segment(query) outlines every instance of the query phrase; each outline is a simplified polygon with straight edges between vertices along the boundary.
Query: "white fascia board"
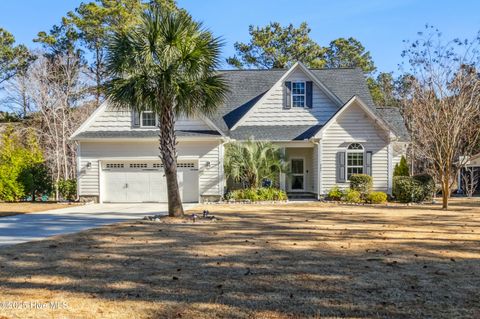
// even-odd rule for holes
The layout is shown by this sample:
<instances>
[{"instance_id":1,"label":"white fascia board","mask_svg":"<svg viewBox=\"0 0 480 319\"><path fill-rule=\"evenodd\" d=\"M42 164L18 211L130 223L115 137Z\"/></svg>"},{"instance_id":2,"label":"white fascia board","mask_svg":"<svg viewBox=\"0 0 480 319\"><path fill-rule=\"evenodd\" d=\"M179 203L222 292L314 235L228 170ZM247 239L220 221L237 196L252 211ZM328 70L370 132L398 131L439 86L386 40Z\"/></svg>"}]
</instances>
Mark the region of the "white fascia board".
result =
<instances>
[{"instance_id":1,"label":"white fascia board","mask_svg":"<svg viewBox=\"0 0 480 319\"><path fill-rule=\"evenodd\" d=\"M342 106L326 123L315 136L315 138L321 138L323 134L341 114L343 114L349 107L355 103L361 107L365 113L379 125L384 130L389 133L390 140L394 140L396 137L396 135L385 122L385 121L374 113L359 97L355 95Z\"/></svg>"},{"instance_id":2,"label":"white fascia board","mask_svg":"<svg viewBox=\"0 0 480 319\"><path fill-rule=\"evenodd\" d=\"M91 125L98 116L105 110L108 105L107 101L104 101L89 117L73 134L69 137L69 140L76 140L75 136L82 132L86 131Z\"/></svg>"},{"instance_id":3,"label":"white fascia board","mask_svg":"<svg viewBox=\"0 0 480 319\"><path fill-rule=\"evenodd\" d=\"M133 138L83 138L75 139L76 141L83 142L158 142L158 138L135 138L131 137ZM208 142L210 141L225 140L223 137L219 136L217 137L176 137L177 141L196 141L200 142L204 141Z\"/></svg>"}]
</instances>

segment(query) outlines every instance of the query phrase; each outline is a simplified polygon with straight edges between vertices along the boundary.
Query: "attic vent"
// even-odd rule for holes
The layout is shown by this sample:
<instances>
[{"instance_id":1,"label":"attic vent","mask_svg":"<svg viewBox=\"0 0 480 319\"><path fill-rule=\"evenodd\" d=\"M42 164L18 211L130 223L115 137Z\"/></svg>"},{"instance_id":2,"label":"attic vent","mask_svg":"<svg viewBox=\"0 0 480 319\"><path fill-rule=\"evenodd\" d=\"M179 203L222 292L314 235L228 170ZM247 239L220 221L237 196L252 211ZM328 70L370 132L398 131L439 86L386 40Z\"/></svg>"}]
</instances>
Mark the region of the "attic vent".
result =
<instances>
[{"instance_id":1,"label":"attic vent","mask_svg":"<svg viewBox=\"0 0 480 319\"><path fill-rule=\"evenodd\" d=\"M122 163L107 163L106 166L106 168L124 168L124 164Z\"/></svg>"},{"instance_id":2,"label":"attic vent","mask_svg":"<svg viewBox=\"0 0 480 319\"><path fill-rule=\"evenodd\" d=\"M128 167L133 168L147 168L147 164L145 163L132 163L128 165L130 166Z\"/></svg>"},{"instance_id":3,"label":"attic vent","mask_svg":"<svg viewBox=\"0 0 480 319\"><path fill-rule=\"evenodd\" d=\"M178 162L177 167L182 168L194 168L194 163L179 163Z\"/></svg>"}]
</instances>

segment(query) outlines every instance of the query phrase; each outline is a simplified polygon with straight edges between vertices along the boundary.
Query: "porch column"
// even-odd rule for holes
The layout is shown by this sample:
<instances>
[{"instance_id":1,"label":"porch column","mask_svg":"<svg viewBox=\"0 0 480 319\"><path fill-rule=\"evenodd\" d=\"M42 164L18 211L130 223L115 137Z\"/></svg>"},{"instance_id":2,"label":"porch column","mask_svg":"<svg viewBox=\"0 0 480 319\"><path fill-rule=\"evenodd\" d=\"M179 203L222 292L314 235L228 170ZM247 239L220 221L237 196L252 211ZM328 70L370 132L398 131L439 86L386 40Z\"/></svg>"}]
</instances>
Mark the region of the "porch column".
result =
<instances>
[{"instance_id":1,"label":"porch column","mask_svg":"<svg viewBox=\"0 0 480 319\"><path fill-rule=\"evenodd\" d=\"M284 173L280 173L279 179L280 189L284 191L286 191L286 174ZM286 154L284 146L283 148L280 148L282 155L285 159L285 154Z\"/></svg>"}]
</instances>

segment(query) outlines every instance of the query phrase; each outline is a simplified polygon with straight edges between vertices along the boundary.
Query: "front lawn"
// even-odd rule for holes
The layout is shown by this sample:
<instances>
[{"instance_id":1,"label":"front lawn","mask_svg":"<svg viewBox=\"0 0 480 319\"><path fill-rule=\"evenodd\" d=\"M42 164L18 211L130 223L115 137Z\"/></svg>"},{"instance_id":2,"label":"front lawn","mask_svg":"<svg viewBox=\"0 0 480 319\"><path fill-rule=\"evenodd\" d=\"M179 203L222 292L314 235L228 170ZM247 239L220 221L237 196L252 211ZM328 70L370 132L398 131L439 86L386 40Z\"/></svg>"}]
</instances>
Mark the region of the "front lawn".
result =
<instances>
[{"instance_id":1,"label":"front lawn","mask_svg":"<svg viewBox=\"0 0 480 319\"><path fill-rule=\"evenodd\" d=\"M0 316L27 318L257 318L299 318L303 317L334 318L478 318L480 314L480 204L478 200L455 200L450 211L441 211L438 206L409 206L393 204L386 206L352 206L329 203L294 203L274 205L224 205L199 206L198 211L207 208L222 219L216 223L183 223L171 224L141 221L122 223L43 241L21 244L0 250L0 289L3 301L67 302L57 309L0 309Z\"/></svg>"},{"instance_id":2,"label":"front lawn","mask_svg":"<svg viewBox=\"0 0 480 319\"><path fill-rule=\"evenodd\" d=\"M12 216L15 215L28 213L45 211L55 209L66 208L76 204L72 203L68 203L46 202L26 202L4 203L0 202L0 217Z\"/></svg>"}]
</instances>

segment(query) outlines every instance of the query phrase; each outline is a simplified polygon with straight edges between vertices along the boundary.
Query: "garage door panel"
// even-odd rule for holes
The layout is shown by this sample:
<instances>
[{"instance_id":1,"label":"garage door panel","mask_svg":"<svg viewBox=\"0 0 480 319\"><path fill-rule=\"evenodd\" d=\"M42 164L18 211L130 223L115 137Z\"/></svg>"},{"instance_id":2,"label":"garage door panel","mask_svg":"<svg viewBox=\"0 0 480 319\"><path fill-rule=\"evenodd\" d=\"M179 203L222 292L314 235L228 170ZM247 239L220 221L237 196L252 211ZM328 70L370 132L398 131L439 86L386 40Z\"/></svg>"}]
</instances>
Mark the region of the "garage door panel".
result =
<instances>
[{"instance_id":1,"label":"garage door panel","mask_svg":"<svg viewBox=\"0 0 480 319\"><path fill-rule=\"evenodd\" d=\"M117 162L115 163L107 163L103 166L104 176L104 192L105 196L104 201L113 202L168 202L166 180L162 166L159 162L152 162L148 163L142 162L134 162L124 163ZM196 168L196 163L180 161L177 170L177 180L179 185L180 195L183 202L198 202L198 171Z\"/></svg>"}]
</instances>

